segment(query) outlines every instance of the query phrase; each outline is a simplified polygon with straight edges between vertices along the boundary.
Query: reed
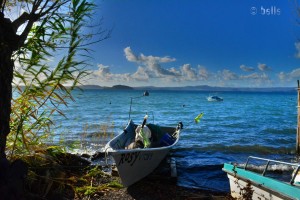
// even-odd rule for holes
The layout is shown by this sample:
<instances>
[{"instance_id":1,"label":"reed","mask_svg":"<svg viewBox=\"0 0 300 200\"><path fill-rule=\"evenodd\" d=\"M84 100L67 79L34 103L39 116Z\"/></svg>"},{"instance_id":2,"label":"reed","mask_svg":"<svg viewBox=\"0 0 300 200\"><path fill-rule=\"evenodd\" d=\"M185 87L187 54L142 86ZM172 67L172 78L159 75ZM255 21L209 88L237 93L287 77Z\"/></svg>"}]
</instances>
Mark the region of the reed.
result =
<instances>
[{"instance_id":1,"label":"reed","mask_svg":"<svg viewBox=\"0 0 300 200\"><path fill-rule=\"evenodd\" d=\"M62 106L67 106L69 102L74 101L71 92L87 74L85 67L89 65L87 62L87 55L84 53L89 51L84 44L88 38L82 31L88 21L91 17L94 4L85 1L75 0L69 6L68 15L61 15L53 13L51 16L43 18L38 25L32 26L28 35L27 42L13 58L20 63L22 69L14 71L14 92L15 96L12 100L12 111L10 119L10 133L7 139L7 149L11 158L16 154L29 154L33 153L36 147L42 145L50 134L52 129L55 125L52 120L53 114L65 115L60 108ZM59 45L65 45L64 50L59 52L62 53L62 59L56 60L57 53L56 51ZM55 66L50 60L52 59L57 61Z\"/></svg>"}]
</instances>

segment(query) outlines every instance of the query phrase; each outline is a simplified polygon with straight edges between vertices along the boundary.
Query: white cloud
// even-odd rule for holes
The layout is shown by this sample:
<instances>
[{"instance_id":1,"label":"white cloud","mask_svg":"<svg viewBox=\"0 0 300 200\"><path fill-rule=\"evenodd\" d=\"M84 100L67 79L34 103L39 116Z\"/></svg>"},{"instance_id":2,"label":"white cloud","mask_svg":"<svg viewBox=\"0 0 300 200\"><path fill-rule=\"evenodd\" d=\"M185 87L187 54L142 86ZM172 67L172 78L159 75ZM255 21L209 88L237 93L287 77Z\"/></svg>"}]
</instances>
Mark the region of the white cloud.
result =
<instances>
[{"instance_id":1,"label":"white cloud","mask_svg":"<svg viewBox=\"0 0 300 200\"><path fill-rule=\"evenodd\" d=\"M111 73L110 68L109 66L106 66L102 64L98 64L98 69L96 70L91 70L89 71L89 75L84 79L82 80L83 84L93 84L100 85L104 83L113 83L113 84L121 82L129 82L133 80L132 76L128 73L121 74L117 74Z\"/></svg>"},{"instance_id":2,"label":"white cloud","mask_svg":"<svg viewBox=\"0 0 300 200\"><path fill-rule=\"evenodd\" d=\"M210 76L210 75L207 69L204 67L200 65L198 65L198 70L199 68L198 74L199 80L208 80Z\"/></svg>"},{"instance_id":3,"label":"white cloud","mask_svg":"<svg viewBox=\"0 0 300 200\"><path fill-rule=\"evenodd\" d=\"M252 67L247 67L246 65L242 65L241 64L240 69L246 72L250 72L256 70Z\"/></svg>"},{"instance_id":4,"label":"white cloud","mask_svg":"<svg viewBox=\"0 0 300 200\"><path fill-rule=\"evenodd\" d=\"M297 79L299 79L300 77L300 68L293 70L290 74L291 77Z\"/></svg>"},{"instance_id":5,"label":"white cloud","mask_svg":"<svg viewBox=\"0 0 300 200\"><path fill-rule=\"evenodd\" d=\"M293 70L290 72L280 72L278 75L278 79L279 77L280 81L285 82L294 81L298 79L300 79L300 68L296 68L298 69Z\"/></svg>"},{"instance_id":6,"label":"white cloud","mask_svg":"<svg viewBox=\"0 0 300 200\"><path fill-rule=\"evenodd\" d=\"M239 77L242 79L260 79L262 76L257 73L251 73L253 74L246 75Z\"/></svg>"},{"instance_id":7,"label":"white cloud","mask_svg":"<svg viewBox=\"0 0 300 200\"><path fill-rule=\"evenodd\" d=\"M300 42L296 42L298 43L295 43L295 47L297 51L295 55L296 58L300 58Z\"/></svg>"},{"instance_id":8,"label":"white cloud","mask_svg":"<svg viewBox=\"0 0 300 200\"><path fill-rule=\"evenodd\" d=\"M180 66L173 66L169 68L163 67L167 63L175 63L176 59L168 56L160 57L159 56L145 55L141 53L137 55L132 51L130 47L125 47L124 52L127 60L137 64L136 70L130 73L111 73L111 67L102 64L98 64L98 69L89 71L92 72L84 84L112 85L117 84L125 84L133 86L142 85L167 86L196 85L227 86L237 87L250 86L258 87L263 86L272 86L273 81L277 83L280 81L274 81L270 78L272 74L271 68L265 64L261 63L257 65L259 71L246 75L239 74L228 69L223 69L216 72L210 71L209 68L199 65L195 68L190 64L184 64ZM282 81L287 81L291 79L300 78L300 68L287 73L282 72L276 77ZM252 72L256 69L241 64L239 68L245 72Z\"/></svg>"},{"instance_id":9,"label":"white cloud","mask_svg":"<svg viewBox=\"0 0 300 200\"><path fill-rule=\"evenodd\" d=\"M242 76L240 76L241 79L246 80L261 80L259 81L266 80L270 80L267 74L263 73L253 73L248 75Z\"/></svg>"},{"instance_id":10,"label":"white cloud","mask_svg":"<svg viewBox=\"0 0 300 200\"><path fill-rule=\"evenodd\" d=\"M173 62L177 60L175 58L171 58L168 56L162 57L148 56L143 55L145 54L140 54L140 56L136 56L132 51L130 47L126 47L124 50L125 55L127 60L131 62L144 63L164 63Z\"/></svg>"},{"instance_id":11,"label":"white cloud","mask_svg":"<svg viewBox=\"0 0 300 200\"><path fill-rule=\"evenodd\" d=\"M146 68L140 67L139 66L136 72L132 74L132 78L137 81L148 81L150 78L148 74L145 69Z\"/></svg>"},{"instance_id":12,"label":"white cloud","mask_svg":"<svg viewBox=\"0 0 300 200\"><path fill-rule=\"evenodd\" d=\"M193 81L198 80L197 74L195 70L195 69L192 68L190 64L185 64L181 67L181 71L183 76L186 80L190 80Z\"/></svg>"},{"instance_id":13,"label":"white cloud","mask_svg":"<svg viewBox=\"0 0 300 200\"><path fill-rule=\"evenodd\" d=\"M265 64L259 63L258 62L258 66L257 66L260 71L269 71L272 69L270 67Z\"/></svg>"},{"instance_id":14,"label":"white cloud","mask_svg":"<svg viewBox=\"0 0 300 200\"><path fill-rule=\"evenodd\" d=\"M140 65L138 71L134 73L134 77L138 77L137 81L138 80L145 80L144 78L166 78L166 76L176 76L179 75L172 70L166 69L165 69L159 64L164 63L173 62L177 59L166 56L164 57L148 56L143 55L145 54L140 54L140 56L136 56L133 52L129 46L124 49L125 55L128 61L138 63L142 65L141 67ZM141 71L143 74L143 79L140 79L141 75ZM144 69L139 69L144 66Z\"/></svg>"},{"instance_id":15,"label":"white cloud","mask_svg":"<svg viewBox=\"0 0 300 200\"><path fill-rule=\"evenodd\" d=\"M133 62L137 62L138 60L138 59L133 53L130 47L126 47L124 50L125 54L127 60Z\"/></svg>"},{"instance_id":16,"label":"white cloud","mask_svg":"<svg viewBox=\"0 0 300 200\"><path fill-rule=\"evenodd\" d=\"M230 71L230 70L225 69L221 71L221 75L224 80L235 80L239 79L239 76L236 74Z\"/></svg>"}]
</instances>

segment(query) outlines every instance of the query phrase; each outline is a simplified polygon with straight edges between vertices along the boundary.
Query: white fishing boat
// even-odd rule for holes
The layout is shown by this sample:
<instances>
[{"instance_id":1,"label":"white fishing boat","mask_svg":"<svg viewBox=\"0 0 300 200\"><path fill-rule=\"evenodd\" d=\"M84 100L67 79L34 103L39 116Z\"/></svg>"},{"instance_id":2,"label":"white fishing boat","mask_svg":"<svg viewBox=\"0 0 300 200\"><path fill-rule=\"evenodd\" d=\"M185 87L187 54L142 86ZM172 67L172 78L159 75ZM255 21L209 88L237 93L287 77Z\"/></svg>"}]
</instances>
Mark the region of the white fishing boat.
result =
<instances>
[{"instance_id":1,"label":"white fishing boat","mask_svg":"<svg viewBox=\"0 0 300 200\"><path fill-rule=\"evenodd\" d=\"M123 185L127 187L145 177L153 171L167 155L172 147L177 144L180 135L180 131L182 128L182 123L180 122L177 127L168 127L160 126L152 124L145 124L150 129L152 138L150 146L145 148L136 148L130 149L128 147L131 142L135 140L136 134L136 130L138 125L134 123L131 119L127 126L121 134L117 136L107 143L105 148L107 153L112 156L115 162L120 177ZM142 130L145 123L145 119L142 126Z\"/></svg>"},{"instance_id":2,"label":"white fishing boat","mask_svg":"<svg viewBox=\"0 0 300 200\"><path fill-rule=\"evenodd\" d=\"M208 101L214 102L223 101L223 98L216 95L209 95L207 98Z\"/></svg>"},{"instance_id":3,"label":"white fishing boat","mask_svg":"<svg viewBox=\"0 0 300 200\"><path fill-rule=\"evenodd\" d=\"M300 176L298 173L300 169L300 164L296 163L283 162L279 161L273 160L250 156L246 163L243 167L238 165L230 164L225 163L223 169L226 172L229 179L231 196L236 199L271 200L279 200L300 199ZM283 169L279 170L278 168Z\"/></svg>"}]
</instances>

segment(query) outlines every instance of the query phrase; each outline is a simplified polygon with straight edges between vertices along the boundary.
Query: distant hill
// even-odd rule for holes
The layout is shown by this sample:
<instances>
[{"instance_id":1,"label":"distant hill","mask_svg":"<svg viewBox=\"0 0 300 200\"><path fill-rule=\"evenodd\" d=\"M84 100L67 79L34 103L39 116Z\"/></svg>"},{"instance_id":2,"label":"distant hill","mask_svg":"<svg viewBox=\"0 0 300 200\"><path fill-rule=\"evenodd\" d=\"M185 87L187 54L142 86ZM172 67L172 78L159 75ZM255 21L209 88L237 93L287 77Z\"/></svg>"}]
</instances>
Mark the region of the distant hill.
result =
<instances>
[{"instance_id":1,"label":"distant hill","mask_svg":"<svg viewBox=\"0 0 300 200\"><path fill-rule=\"evenodd\" d=\"M150 86L136 87L132 87L124 85L115 85L111 87L107 87L95 85L84 85L79 87L82 89L109 90L172 90L181 91L179 90L196 91L219 92L233 91L240 92L295 92L297 88L291 87L271 87L267 88L267 87L263 88L241 87L216 87L205 85L194 86L174 87L160 87Z\"/></svg>"},{"instance_id":2,"label":"distant hill","mask_svg":"<svg viewBox=\"0 0 300 200\"><path fill-rule=\"evenodd\" d=\"M200 85L199 86L195 86L175 87L155 87L151 86L141 87L135 87L135 89L144 90L179 90L198 91L217 92L233 91L246 92L295 92L296 90L296 88L292 87L272 87L266 88L268 87L262 88L242 87L216 87L205 85Z\"/></svg>"},{"instance_id":3,"label":"distant hill","mask_svg":"<svg viewBox=\"0 0 300 200\"><path fill-rule=\"evenodd\" d=\"M115 85L110 88L108 87L109 88L104 88L106 89L121 90L131 90L135 89L129 86L123 85Z\"/></svg>"},{"instance_id":4,"label":"distant hill","mask_svg":"<svg viewBox=\"0 0 300 200\"><path fill-rule=\"evenodd\" d=\"M81 85L83 86L78 86L79 88L84 89L102 89L104 88L98 85Z\"/></svg>"},{"instance_id":5,"label":"distant hill","mask_svg":"<svg viewBox=\"0 0 300 200\"><path fill-rule=\"evenodd\" d=\"M96 90L133 90L134 88L124 85L115 85L111 87L102 86L96 85L81 85L83 86L79 86L79 88L89 90L95 89Z\"/></svg>"}]
</instances>

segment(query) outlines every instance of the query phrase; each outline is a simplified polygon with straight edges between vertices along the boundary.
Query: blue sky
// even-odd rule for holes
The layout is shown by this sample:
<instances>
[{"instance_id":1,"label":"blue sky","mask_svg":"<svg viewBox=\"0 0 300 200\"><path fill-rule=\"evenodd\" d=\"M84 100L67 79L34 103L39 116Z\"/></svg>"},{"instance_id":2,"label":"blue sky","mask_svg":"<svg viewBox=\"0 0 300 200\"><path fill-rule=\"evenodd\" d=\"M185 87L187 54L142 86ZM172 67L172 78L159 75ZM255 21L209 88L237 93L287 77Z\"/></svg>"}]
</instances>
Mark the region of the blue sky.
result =
<instances>
[{"instance_id":1,"label":"blue sky","mask_svg":"<svg viewBox=\"0 0 300 200\"><path fill-rule=\"evenodd\" d=\"M240 87L266 87L289 86L296 87L296 80L300 78L300 28L298 23L300 19L297 15L294 1L268 0L147 0L106 0L97 2L98 6L96 20L103 17L102 28L113 30L110 38L92 46L94 59L91 74L85 83L106 86L121 84L132 86L176 86L199 85Z\"/></svg>"}]
</instances>

